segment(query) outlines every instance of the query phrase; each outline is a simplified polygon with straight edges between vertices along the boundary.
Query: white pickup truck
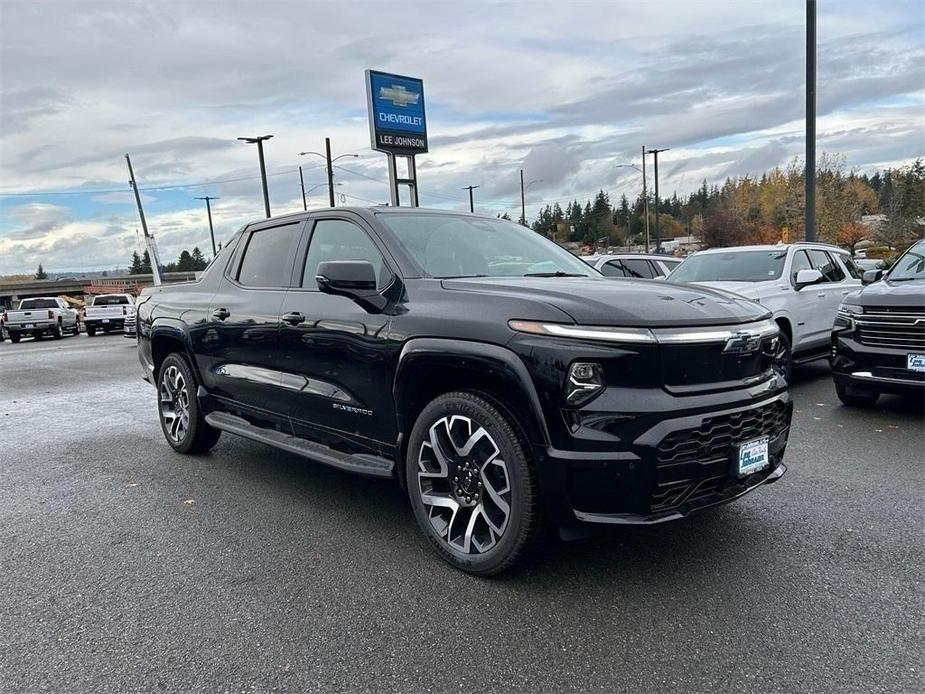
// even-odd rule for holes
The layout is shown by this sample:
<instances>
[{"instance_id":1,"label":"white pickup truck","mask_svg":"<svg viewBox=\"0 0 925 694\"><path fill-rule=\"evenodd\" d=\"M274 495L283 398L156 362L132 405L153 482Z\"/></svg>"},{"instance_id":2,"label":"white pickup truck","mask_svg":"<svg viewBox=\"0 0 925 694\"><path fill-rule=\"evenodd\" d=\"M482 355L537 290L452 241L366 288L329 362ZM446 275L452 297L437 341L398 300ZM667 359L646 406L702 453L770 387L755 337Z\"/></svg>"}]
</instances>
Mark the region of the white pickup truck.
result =
<instances>
[{"instance_id":1,"label":"white pickup truck","mask_svg":"<svg viewBox=\"0 0 925 694\"><path fill-rule=\"evenodd\" d=\"M831 346L831 333L838 308L845 296L861 288L862 273L846 250L829 244L801 242L802 243L712 249L691 255L669 275L668 281L703 284L709 287L726 290L758 302L771 311L781 330L781 359L790 364L807 362L827 356Z\"/></svg>"},{"instance_id":2,"label":"white pickup truck","mask_svg":"<svg viewBox=\"0 0 925 694\"><path fill-rule=\"evenodd\" d=\"M4 311L2 319L3 324L13 343L18 343L24 334L31 335L37 339L46 334L52 335L56 339L60 339L67 331L74 335L79 334L79 316L77 311L69 307L65 301L56 297L40 297L21 300L19 309Z\"/></svg>"},{"instance_id":3,"label":"white pickup truck","mask_svg":"<svg viewBox=\"0 0 925 694\"><path fill-rule=\"evenodd\" d=\"M121 333L126 319L130 316L134 317L136 309L134 299L131 294L105 294L94 296L84 309L84 319L87 335L93 337L98 330L104 332L117 331Z\"/></svg>"}]
</instances>

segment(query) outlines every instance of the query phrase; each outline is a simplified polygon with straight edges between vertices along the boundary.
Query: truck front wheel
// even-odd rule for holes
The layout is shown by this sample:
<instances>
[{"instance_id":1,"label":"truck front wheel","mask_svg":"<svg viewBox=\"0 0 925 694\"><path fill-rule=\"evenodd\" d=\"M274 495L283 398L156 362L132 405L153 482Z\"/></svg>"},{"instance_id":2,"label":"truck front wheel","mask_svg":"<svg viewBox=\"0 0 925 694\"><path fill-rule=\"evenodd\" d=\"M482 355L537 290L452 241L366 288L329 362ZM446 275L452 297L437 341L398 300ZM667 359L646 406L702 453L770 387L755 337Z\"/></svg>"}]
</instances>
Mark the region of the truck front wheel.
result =
<instances>
[{"instance_id":1,"label":"truck front wheel","mask_svg":"<svg viewBox=\"0 0 925 694\"><path fill-rule=\"evenodd\" d=\"M187 360L177 352L168 356L161 365L157 382L158 390L158 411L163 433L168 443L178 452L186 454L204 453L211 449L219 439L221 432L205 423L196 394L195 380Z\"/></svg>"},{"instance_id":2,"label":"truck front wheel","mask_svg":"<svg viewBox=\"0 0 925 694\"><path fill-rule=\"evenodd\" d=\"M20 342L21 336L18 332L10 332L10 334L9 334L11 342L15 344Z\"/></svg>"},{"instance_id":3,"label":"truck front wheel","mask_svg":"<svg viewBox=\"0 0 925 694\"><path fill-rule=\"evenodd\" d=\"M500 573L515 563L532 544L540 524L540 502L536 472L513 422L493 404L478 394L467 392L452 392L438 397L428 404L417 419L410 437L406 460L407 488L417 522L439 555L453 566L473 574L487 576Z\"/></svg>"}]
</instances>

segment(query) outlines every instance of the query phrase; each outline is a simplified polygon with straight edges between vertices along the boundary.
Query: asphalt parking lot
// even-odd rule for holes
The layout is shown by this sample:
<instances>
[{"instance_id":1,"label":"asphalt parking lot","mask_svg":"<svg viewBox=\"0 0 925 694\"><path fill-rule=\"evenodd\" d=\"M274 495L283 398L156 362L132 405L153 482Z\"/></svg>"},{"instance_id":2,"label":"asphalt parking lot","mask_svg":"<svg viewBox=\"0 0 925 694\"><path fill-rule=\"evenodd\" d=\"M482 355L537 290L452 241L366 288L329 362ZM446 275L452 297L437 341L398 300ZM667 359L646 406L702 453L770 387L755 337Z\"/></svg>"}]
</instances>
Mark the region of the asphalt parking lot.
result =
<instances>
[{"instance_id":1,"label":"asphalt parking lot","mask_svg":"<svg viewBox=\"0 0 925 694\"><path fill-rule=\"evenodd\" d=\"M196 459L177 455L164 443L155 414L154 388L141 381L133 342L120 336L80 337L0 346L0 692L526 691L902 692L923 690L925 436L922 403L885 396L874 411L851 410L838 404L825 364L798 369L794 390L796 409L784 480L724 507L663 527L625 529L582 542L550 544L518 570L489 581L458 573L432 556L401 493L391 483L354 477L226 434L210 455Z\"/></svg>"}]
</instances>

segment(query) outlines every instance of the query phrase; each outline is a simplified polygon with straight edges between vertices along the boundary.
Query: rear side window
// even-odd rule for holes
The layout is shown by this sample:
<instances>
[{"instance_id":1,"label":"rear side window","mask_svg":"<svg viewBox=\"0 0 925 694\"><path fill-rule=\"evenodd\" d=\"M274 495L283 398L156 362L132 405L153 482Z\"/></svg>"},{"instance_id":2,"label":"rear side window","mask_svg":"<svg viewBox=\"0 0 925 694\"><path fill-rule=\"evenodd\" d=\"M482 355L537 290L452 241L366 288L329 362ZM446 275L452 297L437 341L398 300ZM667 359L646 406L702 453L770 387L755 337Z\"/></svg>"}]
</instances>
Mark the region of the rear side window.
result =
<instances>
[{"instance_id":1,"label":"rear side window","mask_svg":"<svg viewBox=\"0 0 925 694\"><path fill-rule=\"evenodd\" d=\"M851 256L839 254L838 256L842 261L851 277L855 279L862 279L863 273L857 265Z\"/></svg>"},{"instance_id":2,"label":"rear side window","mask_svg":"<svg viewBox=\"0 0 925 694\"><path fill-rule=\"evenodd\" d=\"M805 251L800 250L794 253L791 266L791 282L796 286L796 278L799 271L811 269L813 268Z\"/></svg>"},{"instance_id":3,"label":"rear side window","mask_svg":"<svg viewBox=\"0 0 925 694\"><path fill-rule=\"evenodd\" d=\"M622 259L622 263L626 277L650 279L654 278L657 274L648 260L642 259Z\"/></svg>"},{"instance_id":4,"label":"rear side window","mask_svg":"<svg viewBox=\"0 0 925 694\"><path fill-rule=\"evenodd\" d=\"M245 249L237 279L242 285L250 287L285 287L289 285L289 277L287 271L295 245L298 240L302 224L300 222L261 230L252 233Z\"/></svg>"},{"instance_id":5,"label":"rear side window","mask_svg":"<svg viewBox=\"0 0 925 694\"><path fill-rule=\"evenodd\" d=\"M57 301L54 299L23 299L20 304L20 310L40 309L59 308Z\"/></svg>"},{"instance_id":6,"label":"rear side window","mask_svg":"<svg viewBox=\"0 0 925 694\"><path fill-rule=\"evenodd\" d=\"M318 266L321 262L347 260L368 260L376 271L377 287L383 288L385 276L390 274L383 271L384 265L382 256L368 235L359 227L347 220L318 220L312 234L304 268L301 286L305 288L317 288L316 278Z\"/></svg>"},{"instance_id":7,"label":"rear side window","mask_svg":"<svg viewBox=\"0 0 925 694\"><path fill-rule=\"evenodd\" d=\"M623 267L619 260L611 260L604 264L600 269L601 273L606 276L619 277L624 277L625 275Z\"/></svg>"},{"instance_id":8,"label":"rear side window","mask_svg":"<svg viewBox=\"0 0 925 694\"><path fill-rule=\"evenodd\" d=\"M825 282L838 282L844 279L844 274L835 261L831 258L827 252L816 249L809 249L810 259L814 267L822 273Z\"/></svg>"}]
</instances>

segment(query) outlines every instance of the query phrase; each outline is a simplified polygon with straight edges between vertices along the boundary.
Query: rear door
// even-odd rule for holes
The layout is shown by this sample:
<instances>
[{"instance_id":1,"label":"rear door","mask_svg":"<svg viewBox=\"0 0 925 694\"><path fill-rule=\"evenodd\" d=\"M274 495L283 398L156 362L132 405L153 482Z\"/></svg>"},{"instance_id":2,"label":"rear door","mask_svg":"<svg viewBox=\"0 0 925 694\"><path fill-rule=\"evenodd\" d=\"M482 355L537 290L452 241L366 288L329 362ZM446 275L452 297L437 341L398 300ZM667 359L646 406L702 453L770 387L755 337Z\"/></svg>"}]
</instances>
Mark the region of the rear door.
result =
<instances>
[{"instance_id":1,"label":"rear door","mask_svg":"<svg viewBox=\"0 0 925 694\"><path fill-rule=\"evenodd\" d=\"M662 274L661 271L657 271L650 261L644 258L624 258L621 261L626 277L646 279L652 279L658 275Z\"/></svg>"},{"instance_id":2,"label":"rear door","mask_svg":"<svg viewBox=\"0 0 925 694\"><path fill-rule=\"evenodd\" d=\"M263 224L247 231L239 243L217 291L211 300L207 317L207 326L199 330L195 343L196 356L205 385L215 395L265 413L280 414L281 406L278 397L280 378L278 343L281 304L290 285L293 258L301 237L304 220L295 222Z\"/></svg>"},{"instance_id":3,"label":"rear door","mask_svg":"<svg viewBox=\"0 0 925 694\"><path fill-rule=\"evenodd\" d=\"M284 298L280 339L283 375L280 393L297 434L351 452L381 452L380 442L393 446L397 436L392 387L395 360L400 344L389 339L388 332L389 315L369 313L350 298L325 294L318 290L315 278L319 262L342 260L368 260L376 268L378 285L382 290L394 280L396 269L385 248L364 221L347 213L331 213L316 216L300 247L292 287Z\"/></svg>"},{"instance_id":4,"label":"rear door","mask_svg":"<svg viewBox=\"0 0 925 694\"><path fill-rule=\"evenodd\" d=\"M823 275L823 281L811 288L806 288L816 290L819 298L818 332L814 339L828 344L833 326L837 309L843 298L853 287L846 282L847 275L840 265L828 251L817 249L809 249L808 253L814 268L818 269Z\"/></svg>"}]
</instances>

